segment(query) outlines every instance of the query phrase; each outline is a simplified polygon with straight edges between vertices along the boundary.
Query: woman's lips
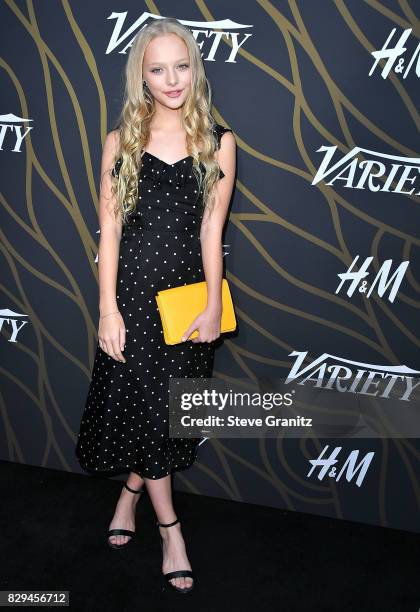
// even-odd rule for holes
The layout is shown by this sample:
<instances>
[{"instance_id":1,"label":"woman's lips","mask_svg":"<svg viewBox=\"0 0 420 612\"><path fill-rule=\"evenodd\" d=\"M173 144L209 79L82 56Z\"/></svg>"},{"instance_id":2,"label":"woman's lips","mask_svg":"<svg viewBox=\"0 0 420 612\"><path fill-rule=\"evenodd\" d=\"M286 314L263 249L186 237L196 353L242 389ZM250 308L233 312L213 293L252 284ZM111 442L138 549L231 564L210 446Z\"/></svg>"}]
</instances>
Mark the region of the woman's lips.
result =
<instances>
[{"instance_id":1,"label":"woman's lips","mask_svg":"<svg viewBox=\"0 0 420 612\"><path fill-rule=\"evenodd\" d=\"M179 96L182 92L182 90L175 90L177 91L169 92L165 92L165 93L168 97L175 98Z\"/></svg>"}]
</instances>

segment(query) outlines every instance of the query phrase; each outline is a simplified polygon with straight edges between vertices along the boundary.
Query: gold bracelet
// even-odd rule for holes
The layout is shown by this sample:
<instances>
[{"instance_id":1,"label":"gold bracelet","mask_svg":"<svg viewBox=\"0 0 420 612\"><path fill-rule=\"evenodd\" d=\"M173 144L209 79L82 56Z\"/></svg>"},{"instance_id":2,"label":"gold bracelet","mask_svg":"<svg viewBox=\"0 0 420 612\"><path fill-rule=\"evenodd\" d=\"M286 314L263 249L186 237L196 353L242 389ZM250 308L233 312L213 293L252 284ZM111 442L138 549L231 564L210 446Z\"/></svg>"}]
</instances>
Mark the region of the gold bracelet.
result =
<instances>
[{"instance_id":1,"label":"gold bracelet","mask_svg":"<svg viewBox=\"0 0 420 612\"><path fill-rule=\"evenodd\" d=\"M118 309L117 311L109 313L106 315L100 316L100 319L104 318L113 314L116 314L120 312Z\"/></svg>"}]
</instances>

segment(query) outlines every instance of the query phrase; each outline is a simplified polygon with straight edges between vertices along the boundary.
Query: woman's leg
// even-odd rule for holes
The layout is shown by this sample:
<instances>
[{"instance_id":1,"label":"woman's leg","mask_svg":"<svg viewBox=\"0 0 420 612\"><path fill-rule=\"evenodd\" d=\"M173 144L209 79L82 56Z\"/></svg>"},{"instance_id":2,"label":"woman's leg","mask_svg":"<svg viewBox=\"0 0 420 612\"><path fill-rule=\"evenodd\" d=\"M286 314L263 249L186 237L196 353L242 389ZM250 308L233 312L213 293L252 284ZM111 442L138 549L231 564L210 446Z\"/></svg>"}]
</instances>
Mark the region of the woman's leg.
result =
<instances>
[{"instance_id":1,"label":"woman's leg","mask_svg":"<svg viewBox=\"0 0 420 612\"><path fill-rule=\"evenodd\" d=\"M186 554L185 543L181 531L180 522L168 528L158 527L163 540L163 557L162 572L165 574L173 571L185 569L190 570L192 569ZM166 524L171 523L178 518L174 510L172 501L171 478L171 474L159 479L151 479L145 478L146 487L156 513L158 522ZM180 588L189 588L194 580L190 577L181 577L170 579L172 584Z\"/></svg>"},{"instance_id":2,"label":"woman's leg","mask_svg":"<svg viewBox=\"0 0 420 612\"><path fill-rule=\"evenodd\" d=\"M119 528L124 529L135 530L135 513L137 502L141 494L133 494L124 487L122 487L121 493L115 511L114 516L109 526L109 529ZM141 489L144 484L143 478L135 472L130 472L127 481L127 485L131 488L137 490ZM130 538L130 536L124 535L115 535L109 537L109 541L114 544L121 545L125 544Z\"/></svg>"}]
</instances>

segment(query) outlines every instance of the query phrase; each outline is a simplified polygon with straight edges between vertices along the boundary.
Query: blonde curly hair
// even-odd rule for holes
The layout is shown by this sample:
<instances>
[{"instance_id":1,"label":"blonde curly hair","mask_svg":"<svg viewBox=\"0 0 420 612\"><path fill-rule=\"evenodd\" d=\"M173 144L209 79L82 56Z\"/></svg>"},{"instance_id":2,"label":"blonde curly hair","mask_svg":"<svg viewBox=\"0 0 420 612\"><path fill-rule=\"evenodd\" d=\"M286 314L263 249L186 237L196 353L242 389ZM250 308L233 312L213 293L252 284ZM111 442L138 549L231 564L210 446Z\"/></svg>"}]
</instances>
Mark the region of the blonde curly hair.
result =
<instances>
[{"instance_id":1,"label":"blonde curly hair","mask_svg":"<svg viewBox=\"0 0 420 612\"><path fill-rule=\"evenodd\" d=\"M188 50L191 69L191 85L190 92L182 108L181 120L186 133L187 154L193 158L193 175L197 178L199 190L203 195L203 207L211 210L214 204L213 187L218 179L220 168L214 154L219 145L214 129L216 124L210 112L211 104L211 88L206 76L199 48L190 30L174 18L168 17L151 22L137 34L129 53L125 70L125 85L123 105L115 128L119 135L119 145L114 161L114 166L119 161L119 172L112 172L112 191L116 202L114 212L116 216L120 214L124 224L128 217L136 208L139 195L139 178L142 164L141 155L149 140L151 120L155 112L154 99L143 85L143 60L146 47L153 38L167 34L175 34L183 40ZM197 143L202 144L199 151Z\"/></svg>"}]
</instances>

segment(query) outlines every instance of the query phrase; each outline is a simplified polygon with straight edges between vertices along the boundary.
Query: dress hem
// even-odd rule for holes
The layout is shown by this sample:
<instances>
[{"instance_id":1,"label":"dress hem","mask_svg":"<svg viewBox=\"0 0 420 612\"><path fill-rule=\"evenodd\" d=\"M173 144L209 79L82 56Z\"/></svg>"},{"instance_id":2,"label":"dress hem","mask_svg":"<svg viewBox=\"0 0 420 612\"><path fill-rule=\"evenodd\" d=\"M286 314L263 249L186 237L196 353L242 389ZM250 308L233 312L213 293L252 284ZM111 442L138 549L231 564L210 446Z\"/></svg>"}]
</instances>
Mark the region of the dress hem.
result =
<instances>
[{"instance_id":1,"label":"dress hem","mask_svg":"<svg viewBox=\"0 0 420 612\"><path fill-rule=\"evenodd\" d=\"M177 467L174 466L170 468L170 471L165 474L161 475L157 477L146 476L142 474L136 469L133 467L129 467L120 465L113 468L107 468L101 469L90 468L84 464L78 459L78 462L81 468L87 472L92 475L103 476L109 476L120 475L118 474L133 472L140 476L143 479L158 480L165 477L178 471L183 471L190 468L197 461L196 454L191 462L185 465Z\"/></svg>"}]
</instances>

